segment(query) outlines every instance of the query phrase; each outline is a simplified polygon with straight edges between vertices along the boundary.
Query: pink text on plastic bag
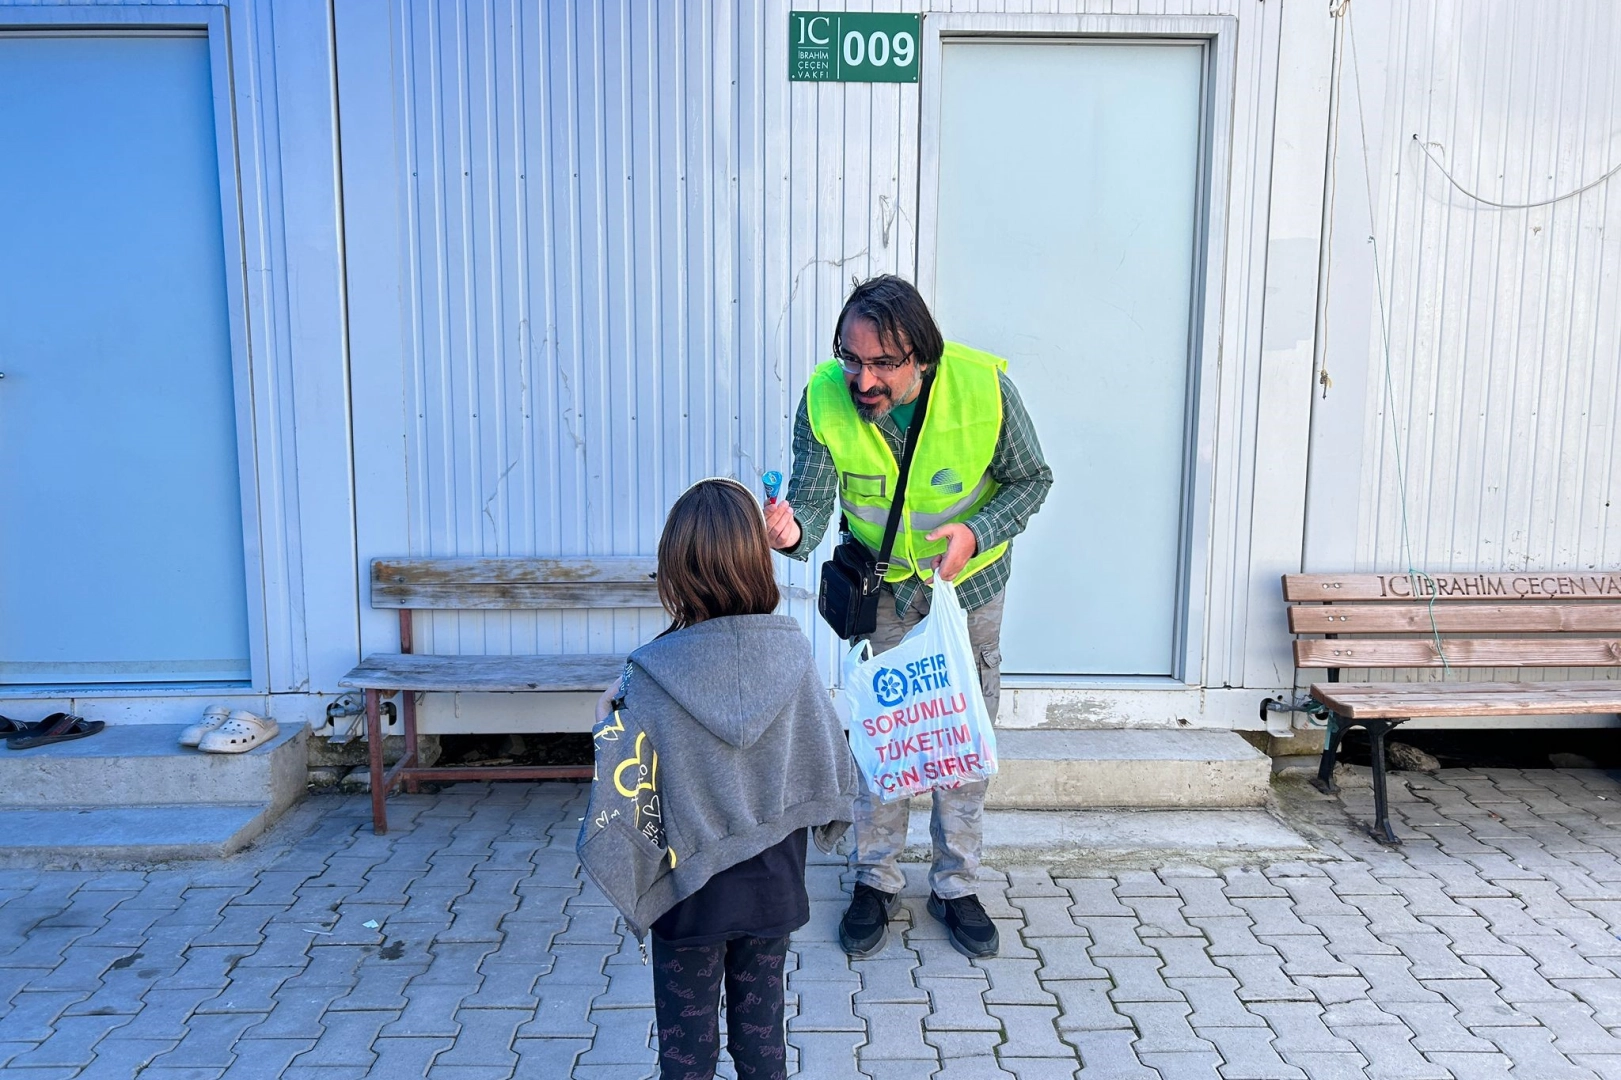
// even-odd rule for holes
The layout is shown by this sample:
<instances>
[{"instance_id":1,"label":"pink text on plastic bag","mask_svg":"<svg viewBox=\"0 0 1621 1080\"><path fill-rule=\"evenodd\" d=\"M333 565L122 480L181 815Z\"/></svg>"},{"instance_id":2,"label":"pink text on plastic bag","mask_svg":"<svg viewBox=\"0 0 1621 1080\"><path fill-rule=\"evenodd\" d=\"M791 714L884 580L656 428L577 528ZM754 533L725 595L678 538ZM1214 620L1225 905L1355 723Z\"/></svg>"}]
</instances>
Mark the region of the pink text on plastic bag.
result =
<instances>
[{"instance_id":1,"label":"pink text on plastic bag","mask_svg":"<svg viewBox=\"0 0 1621 1080\"><path fill-rule=\"evenodd\" d=\"M971 726L960 720L969 710L968 695L953 688L946 656L938 653L907 664L903 668L879 667L872 679L873 700L890 711L856 718L870 740L880 768L873 782L883 793L953 786L976 777L985 765Z\"/></svg>"}]
</instances>

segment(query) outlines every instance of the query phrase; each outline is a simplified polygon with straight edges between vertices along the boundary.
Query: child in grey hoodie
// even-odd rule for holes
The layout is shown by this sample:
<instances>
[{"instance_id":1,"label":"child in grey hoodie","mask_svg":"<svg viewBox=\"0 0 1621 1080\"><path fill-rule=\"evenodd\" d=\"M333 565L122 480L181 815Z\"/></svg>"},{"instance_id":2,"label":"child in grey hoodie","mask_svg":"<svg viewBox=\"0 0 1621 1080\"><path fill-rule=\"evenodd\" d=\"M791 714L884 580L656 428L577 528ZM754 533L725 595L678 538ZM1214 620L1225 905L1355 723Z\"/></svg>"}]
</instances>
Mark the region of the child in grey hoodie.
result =
<instances>
[{"instance_id":1,"label":"child in grey hoodie","mask_svg":"<svg viewBox=\"0 0 1621 1080\"><path fill-rule=\"evenodd\" d=\"M655 1002L663 1080L709 1080L718 1059L718 1007L723 981L726 987L728 1047L740 1079L785 1077L784 964L790 933L808 922L809 906L804 880L807 830L826 852L849 825L857 781L850 751L803 632L792 618L774 614L779 600L761 508L748 490L734 480L712 479L693 485L672 507L658 546L658 593L673 622L660 637L631 654L620 684L602 697L595 729L596 774L577 849L586 872L616 906L639 941L652 930Z\"/></svg>"}]
</instances>

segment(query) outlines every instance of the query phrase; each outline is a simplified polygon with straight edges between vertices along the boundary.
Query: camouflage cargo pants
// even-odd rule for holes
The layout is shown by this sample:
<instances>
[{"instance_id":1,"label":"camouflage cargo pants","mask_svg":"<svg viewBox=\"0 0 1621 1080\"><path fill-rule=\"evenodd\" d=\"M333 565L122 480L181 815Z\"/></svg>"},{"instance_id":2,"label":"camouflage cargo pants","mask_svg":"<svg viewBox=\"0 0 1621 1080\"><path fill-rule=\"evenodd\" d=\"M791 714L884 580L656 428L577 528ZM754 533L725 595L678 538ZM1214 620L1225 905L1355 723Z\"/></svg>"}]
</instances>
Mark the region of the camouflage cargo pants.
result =
<instances>
[{"instance_id":1,"label":"camouflage cargo pants","mask_svg":"<svg viewBox=\"0 0 1621 1080\"><path fill-rule=\"evenodd\" d=\"M982 819L986 782L932 791L931 835L933 843L933 862L930 877L931 889L944 900L974 894L982 847ZM857 881L890 894L900 892L905 880L896 863L905 846L909 812L907 799L885 805L864 786L855 803L855 850L852 856ZM1000 698L1000 636L1005 593L967 614L969 635L978 666L981 686L989 715L995 720ZM893 597L886 587L880 600L877 627L870 637L875 655L894 647L928 613L929 595L921 590L903 616L897 617Z\"/></svg>"}]
</instances>

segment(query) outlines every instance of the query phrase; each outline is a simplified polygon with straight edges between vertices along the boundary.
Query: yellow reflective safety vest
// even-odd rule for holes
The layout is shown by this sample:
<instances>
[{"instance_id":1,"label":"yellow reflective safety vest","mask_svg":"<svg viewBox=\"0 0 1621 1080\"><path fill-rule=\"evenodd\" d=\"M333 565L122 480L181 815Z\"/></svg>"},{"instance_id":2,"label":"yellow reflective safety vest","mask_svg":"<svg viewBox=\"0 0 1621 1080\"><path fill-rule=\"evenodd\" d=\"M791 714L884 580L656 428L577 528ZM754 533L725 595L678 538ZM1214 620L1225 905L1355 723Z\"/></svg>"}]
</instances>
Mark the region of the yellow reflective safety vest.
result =
<instances>
[{"instance_id":1,"label":"yellow reflective safety vest","mask_svg":"<svg viewBox=\"0 0 1621 1080\"><path fill-rule=\"evenodd\" d=\"M1004 359L948 341L939 363L915 451L886 582L899 582L916 575L926 581L932 578L931 560L947 551L945 540L929 541L926 535L945 524L966 521L993 497L998 488L988 471L1002 427L1002 403L998 375L1007 366ZM852 534L877 553L881 546L899 474L899 463L876 424L864 421L854 407L840 363L833 359L817 366L808 386L807 409L813 432L832 455L838 475L839 502ZM955 580L960 583L1006 554L1007 542L975 553Z\"/></svg>"}]
</instances>

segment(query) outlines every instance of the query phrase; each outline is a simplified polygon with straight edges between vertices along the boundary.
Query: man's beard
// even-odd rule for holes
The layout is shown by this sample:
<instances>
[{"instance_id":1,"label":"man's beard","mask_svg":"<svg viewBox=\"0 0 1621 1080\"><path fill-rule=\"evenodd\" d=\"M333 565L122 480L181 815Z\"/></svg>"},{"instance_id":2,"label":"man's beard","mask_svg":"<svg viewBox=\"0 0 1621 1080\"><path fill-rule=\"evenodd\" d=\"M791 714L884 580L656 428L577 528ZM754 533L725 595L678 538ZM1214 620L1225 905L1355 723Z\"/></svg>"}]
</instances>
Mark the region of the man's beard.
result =
<instances>
[{"instance_id":1,"label":"man's beard","mask_svg":"<svg viewBox=\"0 0 1621 1080\"><path fill-rule=\"evenodd\" d=\"M860 400L855 386L849 384L848 389L855 407L861 419L872 424L892 410L896 402L896 395L890 387L882 383L876 383L872 391L873 394L881 395L877 401L870 403L865 403ZM922 374L916 374L913 383L902 392L901 398L915 394L922 381Z\"/></svg>"},{"instance_id":2,"label":"man's beard","mask_svg":"<svg viewBox=\"0 0 1621 1080\"><path fill-rule=\"evenodd\" d=\"M860 400L854 387L849 388L852 401L861 419L866 422L873 423L891 410L894 402L888 387L880 384L874 387L873 393L882 395L879 400L868 404Z\"/></svg>"}]
</instances>

